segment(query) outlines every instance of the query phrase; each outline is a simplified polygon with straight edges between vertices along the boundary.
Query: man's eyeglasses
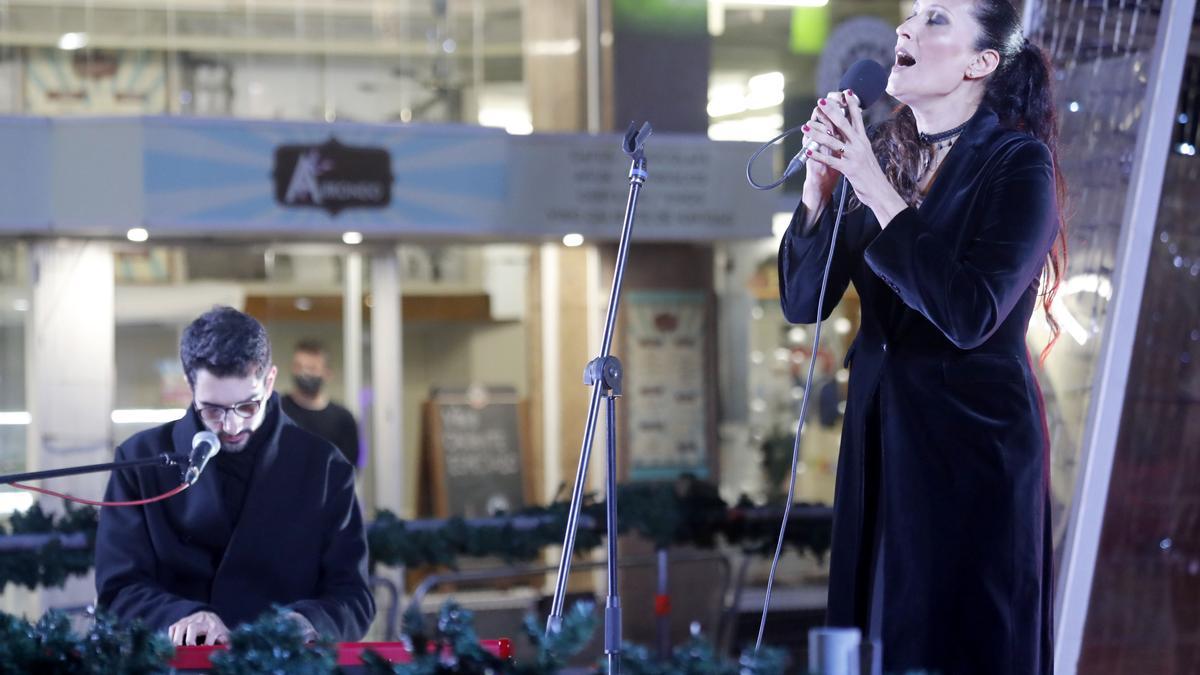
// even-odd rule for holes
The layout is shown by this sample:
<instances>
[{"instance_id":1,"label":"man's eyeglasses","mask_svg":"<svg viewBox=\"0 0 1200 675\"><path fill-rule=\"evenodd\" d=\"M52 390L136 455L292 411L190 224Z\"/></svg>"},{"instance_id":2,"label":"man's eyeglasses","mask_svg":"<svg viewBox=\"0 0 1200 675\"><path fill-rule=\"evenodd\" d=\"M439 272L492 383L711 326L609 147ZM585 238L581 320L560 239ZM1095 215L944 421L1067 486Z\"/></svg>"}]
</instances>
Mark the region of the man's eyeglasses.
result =
<instances>
[{"instance_id":1,"label":"man's eyeglasses","mask_svg":"<svg viewBox=\"0 0 1200 675\"><path fill-rule=\"evenodd\" d=\"M260 409L262 405L262 399L257 400L251 400L239 403L232 406L209 406L201 407L197 406L197 410L200 416L204 421L212 423L223 423L227 413L232 412L239 417L246 419L253 417Z\"/></svg>"}]
</instances>

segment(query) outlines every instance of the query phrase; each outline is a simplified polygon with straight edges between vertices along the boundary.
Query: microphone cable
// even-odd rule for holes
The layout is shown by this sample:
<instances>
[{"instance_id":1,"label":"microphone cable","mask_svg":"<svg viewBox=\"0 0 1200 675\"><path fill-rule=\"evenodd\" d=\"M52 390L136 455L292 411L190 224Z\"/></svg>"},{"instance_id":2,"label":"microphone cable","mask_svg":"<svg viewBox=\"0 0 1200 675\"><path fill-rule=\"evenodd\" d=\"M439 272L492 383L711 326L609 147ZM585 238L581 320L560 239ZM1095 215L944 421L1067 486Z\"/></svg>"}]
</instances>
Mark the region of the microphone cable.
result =
<instances>
[{"instance_id":1,"label":"microphone cable","mask_svg":"<svg viewBox=\"0 0 1200 675\"><path fill-rule=\"evenodd\" d=\"M747 180L752 187L757 190L770 190L783 184L792 174L785 170L782 176L774 182L765 185L757 183L752 176L751 171L753 165L760 155L780 140L796 132L801 130L803 125L799 125L785 131L765 143L754 152L749 159L746 166L746 176Z\"/></svg>"},{"instance_id":2,"label":"microphone cable","mask_svg":"<svg viewBox=\"0 0 1200 675\"><path fill-rule=\"evenodd\" d=\"M849 187L843 175L839 180L841 188L837 212L832 232L829 256L826 262L819 292L815 333L800 410L799 420L794 441L788 492L776 548L771 565L755 647L756 654L761 647L773 590L773 585L785 540L785 535L794 500L800 450L801 436L804 428L820 342L825 296L844 208L846 196ZM747 166L747 178L751 164L758 153L754 154ZM781 182L788 177L785 175Z\"/></svg>"},{"instance_id":3,"label":"microphone cable","mask_svg":"<svg viewBox=\"0 0 1200 675\"><path fill-rule=\"evenodd\" d=\"M169 491L155 497L131 501L123 501L111 502L86 499L43 488L15 482L7 484L20 489L36 492L63 499L69 501L82 504L101 507L136 506L148 504L167 499L180 493L188 488L191 484L183 483Z\"/></svg>"}]
</instances>

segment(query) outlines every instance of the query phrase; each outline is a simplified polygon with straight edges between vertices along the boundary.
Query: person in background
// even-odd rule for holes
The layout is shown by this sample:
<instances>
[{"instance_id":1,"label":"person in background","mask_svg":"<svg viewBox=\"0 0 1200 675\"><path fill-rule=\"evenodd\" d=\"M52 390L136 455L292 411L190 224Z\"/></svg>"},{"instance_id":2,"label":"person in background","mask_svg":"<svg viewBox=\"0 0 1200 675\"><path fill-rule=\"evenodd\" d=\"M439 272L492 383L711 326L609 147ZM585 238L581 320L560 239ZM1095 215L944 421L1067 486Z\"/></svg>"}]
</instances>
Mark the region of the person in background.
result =
<instances>
[{"instance_id":1,"label":"person in background","mask_svg":"<svg viewBox=\"0 0 1200 675\"><path fill-rule=\"evenodd\" d=\"M300 427L333 443L353 466L358 466L359 450L359 440L357 424L349 410L331 401L325 393L325 385L332 374L328 366L328 354L323 344L315 339L304 339L297 343L294 349L291 366L294 389L282 398L283 411Z\"/></svg>"}]
</instances>

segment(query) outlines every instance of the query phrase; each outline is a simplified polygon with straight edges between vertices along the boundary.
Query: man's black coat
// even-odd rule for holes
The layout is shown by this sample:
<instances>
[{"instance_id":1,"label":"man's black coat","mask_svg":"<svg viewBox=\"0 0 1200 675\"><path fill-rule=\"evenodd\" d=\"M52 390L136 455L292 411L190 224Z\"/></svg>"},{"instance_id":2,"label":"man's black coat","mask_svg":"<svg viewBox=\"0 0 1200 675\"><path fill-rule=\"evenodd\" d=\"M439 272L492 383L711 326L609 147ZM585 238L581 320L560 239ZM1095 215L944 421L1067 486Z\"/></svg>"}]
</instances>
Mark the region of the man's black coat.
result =
<instances>
[{"instance_id":1,"label":"man's black coat","mask_svg":"<svg viewBox=\"0 0 1200 675\"><path fill-rule=\"evenodd\" d=\"M194 486L167 500L138 507L106 507L101 512L96 543L96 581L99 607L123 619L139 619L160 630L201 609L214 612L231 628L254 619L274 603L303 614L320 634L342 642L362 639L376 611L367 578L367 546L361 513L354 492L354 470L333 445L300 429L281 412L277 395L272 395L264 423L251 439L256 457L239 519L232 523L222 496L222 475L211 462ZM190 453L193 435L202 429L193 408L180 420L134 435L117 449L117 460L154 456L163 452ZM151 467L114 472L105 495L108 501L138 500L165 493L180 484L180 469Z\"/></svg>"}]
</instances>

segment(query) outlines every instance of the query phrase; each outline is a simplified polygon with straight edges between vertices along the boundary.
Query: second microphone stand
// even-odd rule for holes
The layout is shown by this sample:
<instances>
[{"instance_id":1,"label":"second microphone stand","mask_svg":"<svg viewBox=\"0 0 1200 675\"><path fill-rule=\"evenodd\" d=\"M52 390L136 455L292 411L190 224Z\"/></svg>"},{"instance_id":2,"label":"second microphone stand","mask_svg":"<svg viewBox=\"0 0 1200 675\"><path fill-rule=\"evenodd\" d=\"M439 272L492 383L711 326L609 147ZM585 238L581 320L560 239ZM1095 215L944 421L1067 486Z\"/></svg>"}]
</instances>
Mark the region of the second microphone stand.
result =
<instances>
[{"instance_id":1,"label":"second microphone stand","mask_svg":"<svg viewBox=\"0 0 1200 675\"><path fill-rule=\"evenodd\" d=\"M187 466L189 461L189 453L172 454L162 453L155 456L88 465L19 473L0 475L0 484L8 484L12 483L91 473L133 468L144 466Z\"/></svg>"},{"instance_id":2,"label":"second microphone stand","mask_svg":"<svg viewBox=\"0 0 1200 675\"><path fill-rule=\"evenodd\" d=\"M623 139L622 150L632 160L629 175L630 187L610 294L600 355L587 364L583 383L592 386L592 390L579 463L569 509L565 537L557 574L555 593L546 629L548 635L560 630L567 584L574 550L581 506L601 397L606 400L606 428L607 462L606 470L607 540L608 555L607 564L608 589L605 610L605 651L609 674L620 674L621 626L621 609L618 590L617 543L617 467L615 399L622 394L623 371L619 360L610 354L623 278L639 192L648 175L643 145L653 130L647 121L639 128L632 123Z\"/></svg>"}]
</instances>

